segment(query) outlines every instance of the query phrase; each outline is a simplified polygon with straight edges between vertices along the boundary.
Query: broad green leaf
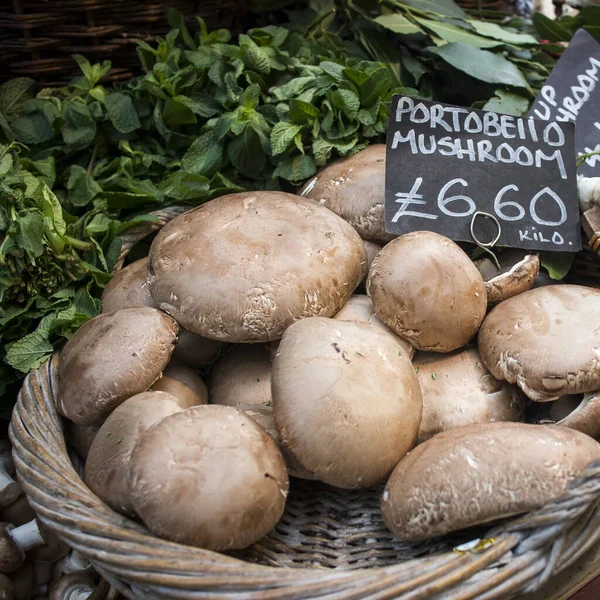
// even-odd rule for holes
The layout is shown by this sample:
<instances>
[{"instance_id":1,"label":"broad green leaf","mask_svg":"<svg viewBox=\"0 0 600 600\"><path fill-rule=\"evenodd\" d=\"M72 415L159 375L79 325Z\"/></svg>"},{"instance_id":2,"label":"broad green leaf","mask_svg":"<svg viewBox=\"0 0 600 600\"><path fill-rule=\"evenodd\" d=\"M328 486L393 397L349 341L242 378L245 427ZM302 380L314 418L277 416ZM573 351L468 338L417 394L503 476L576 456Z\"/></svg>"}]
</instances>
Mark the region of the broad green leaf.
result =
<instances>
[{"instance_id":1,"label":"broad green leaf","mask_svg":"<svg viewBox=\"0 0 600 600\"><path fill-rule=\"evenodd\" d=\"M178 101L173 98L168 98L165 102L162 116L165 124L170 128L176 128L183 125L195 124L197 121L196 117L193 111L185 104Z\"/></svg>"},{"instance_id":2,"label":"broad green leaf","mask_svg":"<svg viewBox=\"0 0 600 600\"><path fill-rule=\"evenodd\" d=\"M38 113L27 115L23 115L12 122L11 129L18 141L26 145L34 145L41 144L50 140L53 136L53 131L51 125L43 114Z\"/></svg>"},{"instance_id":3,"label":"broad green leaf","mask_svg":"<svg viewBox=\"0 0 600 600\"><path fill-rule=\"evenodd\" d=\"M338 82L342 80L344 68L343 65L330 61L322 61L319 65L322 70L333 78Z\"/></svg>"},{"instance_id":4,"label":"broad green leaf","mask_svg":"<svg viewBox=\"0 0 600 600\"><path fill-rule=\"evenodd\" d=\"M63 215L61 203L51 189L47 186L45 182L41 181L32 196L41 212L49 219L57 233L61 236L65 234L66 230L66 224Z\"/></svg>"},{"instance_id":5,"label":"broad green leaf","mask_svg":"<svg viewBox=\"0 0 600 600\"><path fill-rule=\"evenodd\" d=\"M561 280L569 273L574 261L575 253L569 252L541 252L541 264L548 272L551 278L555 280Z\"/></svg>"},{"instance_id":6,"label":"broad green leaf","mask_svg":"<svg viewBox=\"0 0 600 600\"><path fill-rule=\"evenodd\" d=\"M387 93L391 84L391 78L390 71L385 68L377 68L368 78L361 88L360 93L360 102L363 107L371 107L380 98Z\"/></svg>"},{"instance_id":7,"label":"broad green leaf","mask_svg":"<svg viewBox=\"0 0 600 600\"><path fill-rule=\"evenodd\" d=\"M423 62L411 56L402 56L402 63L404 67L413 77L417 86L420 80L423 75L429 72L428 68L423 64Z\"/></svg>"},{"instance_id":8,"label":"broad green leaf","mask_svg":"<svg viewBox=\"0 0 600 600\"><path fill-rule=\"evenodd\" d=\"M109 228L113 220L102 213L94 215L92 219L86 226L85 231L87 236L90 237L100 233L105 233Z\"/></svg>"},{"instance_id":9,"label":"broad green leaf","mask_svg":"<svg viewBox=\"0 0 600 600\"><path fill-rule=\"evenodd\" d=\"M19 233L16 239L19 246L36 258L42 255L44 248L43 242L44 228L44 221L42 216L36 212L29 212L20 217L16 223L19 229Z\"/></svg>"},{"instance_id":10,"label":"broad green leaf","mask_svg":"<svg viewBox=\"0 0 600 600\"><path fill-rule=\"evenodd\" d=\"M305 155L285 160L279 163L274 173L274 175L295 184L301 183L315 173L316 173L316 166L313 157L309 155Z\"/></svg>"},{"instance_id":11,"label":"broad green leaf","mask_svg":"<svg viewBox=\"0 0 600 600\"><path fill-rule=\"evenodd\" d=\"M521 71L511 62L499 55L461 43L449 43L444 46L436 48L429 48L430 52L437 55L453 67L477 79L488 83L501 84L522 88L529 90L529 86Z\"/></svg>"},{"instance_id":12,"label":"broad green leaf","mask_svg":"<svg viewBox=\"0 0 600 600\"><path fill-rule=\"evenodd\" d=\"M555 42L560 41L569 41L572 36L571 32L567 29L563 28L557 21L549 18L539 12L535 12L532 18L533 24L539 36L543 39Z\"/></svg>"},{"instance_id":13,"label":"broad green leaf","mask_svg":"<svg viewBox=\"0 0 600 600\"><path fill-rule=\"evenodd\" d=\"M173 173L160 183L160 190L168 197L181 201L202 199L207 197L210 186L209 180L205 177L179 170Z\"/></svg>"},{"instance_id":14,"label":"broad green leaf","mask_svg":"<svg viewBox=\"0 0 600 600\"><path fill-rule=\"evenodd\" d=\"M250 110L254 109L258 106L261 94L260 86L257 84L252 84L242 93L241 98L241 104L246 110Z\"/></svg>"},{"instance_id":15,"label":"broad green leaf","mask_svg":"<svg viewBox=\"0 0 600 600\"><path fill-rule=\"evenodd\" d=\"M244 62L252 69L263 75L269 75L271 68L269 58L262 48L259 47L249 36L242 34L239 38L239 44L244 53Z\"/></svg>"},{"instance_id":16,"label":"broad green leaf","mask_svg":"<svg viewBox=\"0 0 600 600\"><path fill-rule=\"evenodd\" d=\"M332 102L335 107L343 112L347 118L352 120L356 118L361 105L358 95L352 91L344 89L338 89L333 92L332 97ZM383 69L386 73L389 78L389 75L387 69Z\"/></svg>"},{"instance_id":17,"label":"broad green leaf","mask_svg":"<svg viewBox=\"0 0 600 600\"><path fill-rule=\"evenodd\" d=\"M422 11L431 12L450 17L467 18L467 13L452 0L402 0L402 4Z\"/></svg>"},{"instance_id":18,"label":"broad green leaf","mask_svg":"<svg viewBox=\"0 0 600 600\"><path fill-rule=\"evenodd\" d=\"M289 105L290 108L289 113L289 117L291 121L300 124L311 123L315 118L319 116L319 110L316 106L298 99L291 99Z\"/></svg>"},{"instance_id":19,"label":"broad green leaf","mask_svg":"<svg viewBox=\"0 0 600 600\"><path fill-rule=\"evenodd\" d=\"M70 171L69 178L67 182L68 198L73 206L85 206L95 198L102 190L102 189L87 171L87 170L77 165L72 165Z\"/></svg>"},{"instance_id":20,"label":"broad green leaf","mask_svg":"<svg viewBox=\"0 0 600 600\"><path fill-rule=\"evenodd\" d=\"M313 153L315 162L317 166L324 166L329 159L331 155L334 145L331 141L322 138L318 138L313 141L312 148Z\"/></svg>"},{"instance_id":21,"label":"broad green leaf","mask_svg":"<svg viewBox=\"0 0 600 600\"><path fill-rule=\"evenodd\" d=\"M394 13L392 14L382 15L373 20L374 22L398 34L405 35L418 33L422 33L422 29L416 24L399 13Z\"/></svg>"},{"instance_id":22,"label":"broad green leaf","mask_svg":"<svg viewBox=\"0 0 600 600\"><path fill-rule=\"evenodd\" d=\"M6 117L17 116L20 104L25 100L33 97L36 85L35 80L25 77L18 77L10 80L0 85L0 111Z\"/></svg>"},{"instance_id":23,"label":"broad green leaf","mask_svg":"<svg viewBox=\"0 0 600 600\"><path fill-rule=\"evenodd\" d=\"M195 50L196 45L186 26L184 15L176 9L171 7L167 7L166 10L167 19L170 26L179 30L181 36L184 42L190 49Z\"/></svg>"},{"instance_id":24,"label":"broad green leaf","mask_svg":"<svg viewBox=\"0 0 600 600\"><path fill-rule=\"evenodd\" d=\"M213 98L206 94L200 94L192 98L180 95L173 97L173 100L184 105L197 115L205 118L209 118L219 113L220 109L219 104Z\"/></svg>"},{"instance_id":25,"label":"broad green leaf","mask_svg":"<svg viewBox=\"0 0 600 600\"><path fill-rule=\"evenodd\" d=\"M14 135L6 118L2 111L0 109L0 129L1 129L6 141L10 142L14 141Z\"/></svg>"},{"instance_id":26,"label":"broad green leaf","mask_svg":"<svg viewBox=\"0 0 600 600\"><path fill-rule=\"evenodd\" d=\"M522 116L526 114L529 109L530 103L528 99L520 95L506 90L498 89L494 91L495 96L483 105L483 110L518 116Z\"/></svg>"},{"instance_id":27,"label":"broad green leaf","mask_svg":"<svg viewBox=\"0 0 600 600\"><path fill-rule=\"evenodd\" d=\"M40 366L53 352L53 347L48 338L48 330L44 329L39 329L26 335L22 338L11 345L6 355L6 362L14 368L21 372L26 373Z\"/></svg>"},{"instance_id":28,"label":"broad green leaf","mask_svg":"<svg viewBox=\"0 0 600 600\"><path fill-rule=\"evenodd\" d=\"M85 148L92 143L96 134L96 125L90 113L89 108L84 102L76 100L71 100L65 103L63 116L66 122L62 130L63 139L67 145L71 146L75 149Z\"/></svg>"},{"instance_id":29,"label":"broad green leaf","mask_svg":"<svg viewBox=\"0 0 600 600\"><path fill-rule=\"evenodd\" d=\"M303 77L296 77L285 84L281 86L272 88L269 91L278 101L285 101L297 96L306 90L316 85L316 78L312 76L307 76Z\"/></svg>"},{"instance_id":30,"label":"broad green leaf","mask_svg":"<svg viewBox=\"0 0 600 600\"><path fill-rule=\"evenodd\" d=\"M182 166L185 171L198 175L208 176L218 170L222 160L223 148L222 143L217 140L214 133L210 131L195 140L182 159Z\"/></svg>"},{"instance_id":31,"label":"broad green leaf","mask_svg":"<svg viewBox=\"0 0 600 600\"><path fill-rule=\"evenodd\" d=\"M122 133L131 133L140 127L140 123L137 112L130 96L119 92L107 95L105 102L109 118L116 129Z\"/></svg>"},{"instance_id":32,"label":"broad green leaf","mask_svg":"<svg viewBox=\"0 0 600 600\"><path fill-rule=\"evenodd\" d=\"M230 142L227 149L229 158L235 169L242 174L252 178L260 177L266 164L266 157L259 139L255 131L250 127L246 127L243 132Z\"/></svg>"},{"instance_id":33,"label":"broad green leaf","mask_svg":"<svg viewBox=\"0 0 600 600\"><path fill-rule=\"evenodd\" d=\"M303 128L299 125L294 125L287 122L279 122L272 129L270 137L270 141L273 157L286 151L292 142L293 142L296 135Z\"/></svg>"},{"instance_id":34,"label":"broad green leaf","mask_svg":"<svg viewBox=\"0 0 600 600\"><path fill-rule=\"evenodd\" d=\"M467 20L474 30L481 35L498 40L499 40L508 44L521 45L535 45L539 43L534 36L528 34L518 33L510 31L505 27L487 21L479 20Z\"/></svg>"},{"instance_id":35,"label":"broad green leaf","mask_svg":"<svg viewBox=\"0 0 600 600\"><path fill-rule=\"evenodd\" d=\"M6 175L12 170L13 166L13 158L10 153L6 153L0 159L0 178Z\"/></svg>"},{"instance_id":36,"label":"broad green leaf","mask_svg":"<svg viewBox=\"0 0 600 600\"><path fill-rule=\"evenodd\" d=\"M460 42L478 48L491 48L500 46L503 42L488 39L471 33L464 29L451 24L422 18L414 17L424 28L430 31L443 40L447 42Z\"/></svg>"},{"instance_id":37,"label":"broad green leaf","mask_svg":"<svg viewBox=\"0 0 600 600\"><path fill-rule=\"evenodd\" d=\"M99 299L92 297L87 289L82 287L83 288L78 289L75 295L75 307L77 313L84 314L91 318L92 318L99 314L101 309L101 303Z\"/></svg>"}]
</instances>

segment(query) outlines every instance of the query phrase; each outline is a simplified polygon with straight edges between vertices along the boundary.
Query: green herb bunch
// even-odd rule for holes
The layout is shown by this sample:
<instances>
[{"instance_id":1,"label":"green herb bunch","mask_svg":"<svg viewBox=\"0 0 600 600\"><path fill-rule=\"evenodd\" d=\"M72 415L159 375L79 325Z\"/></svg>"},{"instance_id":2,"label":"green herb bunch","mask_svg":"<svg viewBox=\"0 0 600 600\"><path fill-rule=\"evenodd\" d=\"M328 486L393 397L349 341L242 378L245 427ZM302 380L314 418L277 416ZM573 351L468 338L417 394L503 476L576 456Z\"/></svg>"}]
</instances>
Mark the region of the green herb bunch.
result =
<instances>
[{"instance_id":1,"label":"green herb bunch","mask_svg":"<svg viewBox=\"0 0 600 600\"><path fill-rule=\"evenodd\" d=\"M300 33L273 26L252 30L235 41L226 29L209 33L201 19L198 36L192 37L179 13L168 11L173 28L167 36L137 47L143 75L109 88L101 83L111 63L91 65L83 56L74 56L83 74L65 88L35 90L35 82L24 77L0 85L0 334L3 342L0 354L0 395L8 385L42 362L83 323L99 312L99 296L121 254L120 233L142 221L156 219L149 211L175 203L197 204L223 194L248 189L293 189L331 159L358 151L371 142L384 141L391 95L401 88L393 87L390 72L384 65L357 57L347 45L332 46L309 41Z\"/></svg>"},{"instance_id":2,"label":"green herb bunch","mask_svg":"<svg viewBox=\"0 0 600 600\"><path fill-rule=\"evenodd\" d=\"M536 14L534 21L502 11L479 9L466 11L452 0L276 0L251 0L250 4L264 22L273 22L281 19L290 21L292 30L305 31L315 41L335 47L350 43L368 58L386 64L396 85L403 84L417 89L423 98L517 115L525 114L564 48L557 44L542 44L534 35L541 16Z\"/></svg>"}]
</instances>

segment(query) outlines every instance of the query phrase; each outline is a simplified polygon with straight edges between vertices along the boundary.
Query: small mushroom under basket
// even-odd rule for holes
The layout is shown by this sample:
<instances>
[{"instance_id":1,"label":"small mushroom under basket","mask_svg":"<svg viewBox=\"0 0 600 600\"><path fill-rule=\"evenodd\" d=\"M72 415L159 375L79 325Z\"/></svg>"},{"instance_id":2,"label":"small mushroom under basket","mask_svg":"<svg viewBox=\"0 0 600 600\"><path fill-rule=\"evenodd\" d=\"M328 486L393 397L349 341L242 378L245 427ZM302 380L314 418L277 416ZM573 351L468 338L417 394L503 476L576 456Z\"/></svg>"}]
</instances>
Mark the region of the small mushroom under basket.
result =
<instances>
[{"instance_id":1,"label":"small mushroom under basket","mask_svg":"<svg viewBox=\"0 0 600 600\"><path fill-rule=\"evenodd\" d=\"M57 369L60 358L58 354L26 377L13 414L10 431L16 471L30 502L44 524L91 561L100 574L127 598L138 600L178 599L261 600L295 600L320 599L337 600L390 599L417 600L506 600L540 588L548 578L579 559L600 540L600 462L589 465L561 498L537 511L474 530L417 543L398 542L384 526L380 511L380 488L352 491L336 489L314 481L292 480L284 517L268 536L244 551L223 554L173 543L155 537L144 526L111 510L84 485L66 447L62 421L56 410ZM123 258L133 244L183 210L179 207L158 211L159 220L126 233L123 240ZM464 544L479 539L480 543Z\"/></svg>"}]
</instances>

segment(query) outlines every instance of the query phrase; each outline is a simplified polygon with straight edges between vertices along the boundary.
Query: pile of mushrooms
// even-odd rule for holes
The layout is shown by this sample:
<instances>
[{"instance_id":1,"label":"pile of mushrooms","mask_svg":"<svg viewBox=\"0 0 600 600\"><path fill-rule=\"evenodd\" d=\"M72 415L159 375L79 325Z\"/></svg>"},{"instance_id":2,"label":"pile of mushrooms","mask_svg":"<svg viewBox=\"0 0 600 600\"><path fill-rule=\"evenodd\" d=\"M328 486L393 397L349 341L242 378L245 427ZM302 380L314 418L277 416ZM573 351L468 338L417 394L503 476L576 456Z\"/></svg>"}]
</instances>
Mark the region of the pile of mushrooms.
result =
<instances>
[{"instance_id":1,"label":"pile of mushrooms","mask_svg":"<svg viewBox=\"0 0 600 600\"><path fill-rule=\"evenodd\" d=\"M383 219L385 150L377 145L324 169L296 195L279 192L249 192L222 196L173 219L154 238L148 258L131 264L116 275L103 293L103 312L80 328L63 349L59 365L58 410L64 416L67 439L85 460L85 482L111 509L142 521L155 536L218 551L244 548L268 534L284 513L290 477L315 479L346 490L382 485L382 517L392 533L405 540L423 539L535 509L557 498L589 462L600 458L600 445L591 437L599 435L600 343L600 290L568 285L544 285L537 254L502 251L499 270L482 260L475 262L455 243L435 233L420 231L395 238L386 232ZM527 407L538 402L555 402L556 424L536 425L523 423Z\"/></svg>"},{"instance_id":2,"label":"pile of mushrooms","mask_svg":"<svg viewBox=\"0 0 600 600\"><path fill-rule=\"evenodd\" d=\"M10 443L3 439L0 443L0 597L4 600L28 600L47 597L51 600L83 599L88 597L99 583L99 578L87 559L76 551L72 551L49 530L43 526L30 506L19 483L14 478L15 473L10 454ZM76 590L82 593L78 596L72 594Z\"/></svg>"}]
</instances>

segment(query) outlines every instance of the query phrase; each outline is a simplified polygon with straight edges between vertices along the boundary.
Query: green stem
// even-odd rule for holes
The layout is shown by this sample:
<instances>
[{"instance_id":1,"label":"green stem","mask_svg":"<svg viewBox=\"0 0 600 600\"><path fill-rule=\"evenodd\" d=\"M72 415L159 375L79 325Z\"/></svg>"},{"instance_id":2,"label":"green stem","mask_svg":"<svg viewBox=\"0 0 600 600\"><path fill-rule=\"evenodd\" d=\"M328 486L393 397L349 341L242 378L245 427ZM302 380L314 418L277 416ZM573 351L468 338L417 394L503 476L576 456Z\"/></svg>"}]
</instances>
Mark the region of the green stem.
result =
<instances>
[{"instance_id":1,"label":"green stem","mask_svg":"<svg viewBox=\"0 0 600 600\"><path fill-rule=\"evenodd\" d=\"M90 251L94 249L94 244L89 242L85 242L72 237L67 235L63 236L69 243L73 248L84 251Z\"/></svg>"},{"instance_id":2,"label":"green stem","mask_svg":"<svg viewBox=\"0 0 600 600\"><path fill-rule=\"evenodd\" d=\"M593 156L600 155L600 151L593 151L595 152L591 152L584 154L579 155L576 165L577 169L578 168L584 163L586 159Z\"/></svg>"}]
</instances>

